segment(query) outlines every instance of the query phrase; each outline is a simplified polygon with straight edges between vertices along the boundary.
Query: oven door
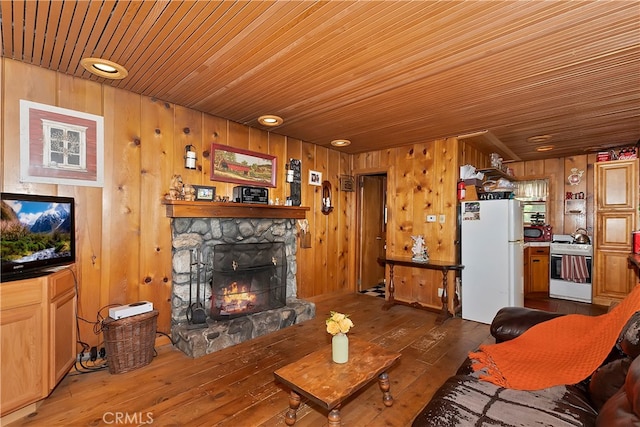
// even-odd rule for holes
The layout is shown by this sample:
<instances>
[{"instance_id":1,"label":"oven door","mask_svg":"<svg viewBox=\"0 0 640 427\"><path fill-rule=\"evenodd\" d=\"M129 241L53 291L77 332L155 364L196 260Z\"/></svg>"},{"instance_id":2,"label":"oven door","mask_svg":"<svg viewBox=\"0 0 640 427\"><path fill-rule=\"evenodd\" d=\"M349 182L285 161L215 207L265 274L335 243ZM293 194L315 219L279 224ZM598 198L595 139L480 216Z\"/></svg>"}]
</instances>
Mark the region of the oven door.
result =
<instances>
[{"instance_id":1,"label":"oven door","mask_svg":"<svg viewBox=\"0 0 640 427\"><path fill-rule=\"evenodd\" d=\"M561 273L562 269L562 254L550 254L550 279L555 280L562 281ZM585 256L587 265L587 269L589 273L589 277L586 283L591 283L592 271L592 256Z\"/></svg>"}]
</instances>

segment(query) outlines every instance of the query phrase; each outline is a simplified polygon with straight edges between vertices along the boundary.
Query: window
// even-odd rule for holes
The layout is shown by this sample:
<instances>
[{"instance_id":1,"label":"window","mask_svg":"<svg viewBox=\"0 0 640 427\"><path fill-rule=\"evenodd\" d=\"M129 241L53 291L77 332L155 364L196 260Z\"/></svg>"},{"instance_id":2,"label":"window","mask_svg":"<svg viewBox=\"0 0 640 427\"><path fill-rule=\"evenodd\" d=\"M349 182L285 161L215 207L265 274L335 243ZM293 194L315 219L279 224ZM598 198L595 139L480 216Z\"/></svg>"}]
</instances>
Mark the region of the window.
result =
<instances>
[{"instance_id":1,"label":"window","mask_svg":"<svg viewBox=\"0 0 640 427\"><path fill-rule=\"evenodd\" d=\"M42 120L43 132L45 139L43 147L43 166L51 168L77 170L86 170L86 135L87 127L67 124L44 119L46 120Z\"/></svg>"},{"instance_id":2,"label":"window","mask_svg":"<svg viewBox=\"0 0 640 427\"><path fill-rule=\"evenodd\" d=\"M516 184L515 198L522 201L523 209L523 222L526 224L543 224L547 223L546 218L547 209L546 200L548 193L548 179L537 179L539 180L518 181Z\"/></svg>"}]
</instances>

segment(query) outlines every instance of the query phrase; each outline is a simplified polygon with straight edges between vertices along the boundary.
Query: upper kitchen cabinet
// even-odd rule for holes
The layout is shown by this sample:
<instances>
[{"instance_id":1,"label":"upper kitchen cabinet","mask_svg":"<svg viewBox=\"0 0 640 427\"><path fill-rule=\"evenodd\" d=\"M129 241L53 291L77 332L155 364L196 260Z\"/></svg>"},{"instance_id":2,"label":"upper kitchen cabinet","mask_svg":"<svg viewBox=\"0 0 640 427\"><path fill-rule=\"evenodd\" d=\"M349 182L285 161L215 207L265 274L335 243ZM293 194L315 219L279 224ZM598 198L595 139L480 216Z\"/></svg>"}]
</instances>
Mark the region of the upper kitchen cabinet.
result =
<instances>
[{"instance_id":1,"label":"upper kitchen cabinet","mask_svg":"<svg viewBox=\"0 0 640 427\"><path fill-rule=\"evenodd\" d=\"M597 163L595 168L596 196L597 210L624 209L622 210L631 209L635 210L638 202L638 159L632 159Z\"/></svg>"}]
</instances>

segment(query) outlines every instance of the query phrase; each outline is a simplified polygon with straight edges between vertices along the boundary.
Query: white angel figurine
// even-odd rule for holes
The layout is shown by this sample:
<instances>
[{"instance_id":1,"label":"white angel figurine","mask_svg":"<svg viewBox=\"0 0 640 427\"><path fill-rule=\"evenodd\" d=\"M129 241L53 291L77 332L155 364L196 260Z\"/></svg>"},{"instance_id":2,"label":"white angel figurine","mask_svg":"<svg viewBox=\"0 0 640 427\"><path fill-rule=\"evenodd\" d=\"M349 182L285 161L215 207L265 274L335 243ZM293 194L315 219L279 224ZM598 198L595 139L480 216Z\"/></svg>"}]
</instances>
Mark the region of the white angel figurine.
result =
<instances>
[{"instance_id":1,"label":"white angel figurine","mask_svg":"<svg viewBox=\"0 0 640 427\"><path fill-rule=\"evenodd\" d=\"M428 256L424 238L421 234L417 236L411 236L413 242L412 252L413 254L412 259L416 261L428 261Z\"/></svg>"}]
</instances>

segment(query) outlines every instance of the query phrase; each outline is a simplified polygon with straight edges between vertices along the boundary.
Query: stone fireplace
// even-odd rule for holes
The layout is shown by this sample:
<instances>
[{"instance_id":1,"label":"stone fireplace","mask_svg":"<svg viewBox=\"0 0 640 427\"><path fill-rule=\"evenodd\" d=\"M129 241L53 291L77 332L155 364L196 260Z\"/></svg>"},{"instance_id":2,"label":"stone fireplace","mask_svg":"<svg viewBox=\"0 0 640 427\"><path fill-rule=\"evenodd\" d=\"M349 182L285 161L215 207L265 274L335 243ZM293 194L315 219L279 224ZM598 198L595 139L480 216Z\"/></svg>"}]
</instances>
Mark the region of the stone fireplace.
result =
<instances>
[{"instance_id":1,"label":"stone fireplace","mask_svg":"<svg viewBox=\"0 0 640 427\"><path fill-rule=\"evenodd\" d=\"M296 278L296 239L295 218L262 218L204 217L204 213L197 211L191 218L188 213L176 213L167 206L167 215L171 217L172 243L172 337L176 346L191 357L199 357L315 317L315 304L297 299ZM206 314L206 320L194 323L194 317L189 315L199 290L200 305ZM200 252L199 256L194 264L194 252Z\"/></svg>"}]
</instances>

